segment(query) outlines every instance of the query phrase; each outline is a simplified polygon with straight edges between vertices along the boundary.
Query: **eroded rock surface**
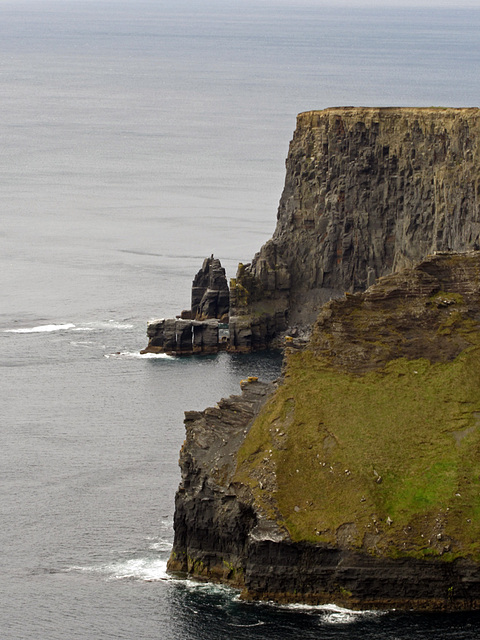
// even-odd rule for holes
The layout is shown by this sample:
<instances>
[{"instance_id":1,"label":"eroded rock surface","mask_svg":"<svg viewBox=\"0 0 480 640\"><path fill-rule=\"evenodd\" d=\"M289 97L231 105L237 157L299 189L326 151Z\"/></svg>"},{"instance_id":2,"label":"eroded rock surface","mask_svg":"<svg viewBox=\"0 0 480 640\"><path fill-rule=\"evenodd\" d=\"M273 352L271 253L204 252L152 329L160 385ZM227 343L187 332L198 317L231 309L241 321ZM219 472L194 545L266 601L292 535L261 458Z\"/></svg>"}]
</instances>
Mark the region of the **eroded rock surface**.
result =
<instances>
[{"instance_id":1,"label":"eroded rock surface","mask_svg":"<svg viewBox=\"0 0 480 640\"><path fill-rule=\"evenodd\" d=\"M217 353L222 347L219 331L219 321L214 319L199 321L180 318L173 318L169 319L161 319L150 322L147 327L147 335L149 339L148 346L141 353L164 353L172 355L207 355Z\"/></svg>"},{"instance_id":2,"label":"eroded rock surface","mask_svg":"<svg viewBox=\"0 0 480 640\"><path fill-rule=\"evenodd\" d=\"M185 415L186 439L180 454L182 480L176 496L175 511L175 542L167 569L176 572L190 572L201 578L219 580L237 585L242 585L249 532L256 527L257 517L252 507L252 497L247 487L237 486L233 481L238 450L242 445L254 418L274 389L274 384L266 384L253 379L241 382L242 394L221 400L217 406L201 412L187 411Z\"/></svg>"},{"instance_id":3,"label":"eroded rock surface","mask_svg":"<svg viewBox=\"0 0 480 640\"><path fill-rule=\"evenodd\" d=\"M192 318L199 320L211 319L215 318L228 323L229 305L229 289L225 273L225 269L221 266L220 260L216 259L212 255L210 258L206 258L201 268L194 278L192 286L191 303L191 312Z\"/></svg>"},{"instance_id":4,"label":"eroded rock surface","mask_svg":"<svg viewBox=\"0 0 480 640\"><path fill-rule=\"evenodd\" d=\"M277 227L273 236L248 265L240 265L231 293L231 316L244 316L244 326L248 317L284 317L289 327L309 327L318 314L322 305L330 299L366 289L379 277L415 263L433 252L446 250L463 251L478 248L480 235L479 191L480 187L480 113L478 109L407 108L355 108L351 107L300 113L286 163L286 180L278 211Z\"/></svg>"},{"instance_id":5,"label":"eroded rock surface","mask_svg":"<svg viewBox=\"0 0 480 640\"><path fill-rule=\"evenodd\" d=\"M223 335L220 325L228 322L229 306L229 289L224 270L219 260L212 256L204 260L202 267L196 275L192 283L191 300L191 309L182 311L180 315L175 318L159 319L148 323L147 328L148 346L140 353L162 353L185 356L192 355L209 355L225 349L227 345L227 335Z\"/></svg>"},{"instance_id":6,"label":"eroded rock surface","mask_svg":"<svg viewBox=\"0 0 480 640\"><path fill-rule=\"evenodd\" d=\"M377 283L362 294L347 295L346 299L331 301L324 306L317 319L309 347L317 357L324 357L334 366L352 374L377 369L394 359L403 357L411 360L426 358L431 363L452 361L465 349L471 345L472 334L476 335L480 318L479 297L480 289L480 252L465 253L438 253L423 260L414 268L380 278Z\"/></svg>"},{"instance_id":7,"label":"eroded rock surface","mask_svg":"<svg viewBox=\"0 0 480 640\"><path fill-rule=\"evenodd\" d=\"M276 232L249 264L241 264L230 288L230 350L249 351L270 346L288 329L285 376L276 389L245 384L242 396L223 401L214 409L186 414L187 439L181 454L182 482L176 497L175 542L168 569L241 586L244 598L316 603L333 602L352 607L384 607L455 610L480 608L480 338L480 174L479 169L480 113L478 109L338 108L300 114L288 155L285 186L279 208ZM304 341L313 325L311 339L303 350L293 348Z\"/></svg>"}]
</instances>

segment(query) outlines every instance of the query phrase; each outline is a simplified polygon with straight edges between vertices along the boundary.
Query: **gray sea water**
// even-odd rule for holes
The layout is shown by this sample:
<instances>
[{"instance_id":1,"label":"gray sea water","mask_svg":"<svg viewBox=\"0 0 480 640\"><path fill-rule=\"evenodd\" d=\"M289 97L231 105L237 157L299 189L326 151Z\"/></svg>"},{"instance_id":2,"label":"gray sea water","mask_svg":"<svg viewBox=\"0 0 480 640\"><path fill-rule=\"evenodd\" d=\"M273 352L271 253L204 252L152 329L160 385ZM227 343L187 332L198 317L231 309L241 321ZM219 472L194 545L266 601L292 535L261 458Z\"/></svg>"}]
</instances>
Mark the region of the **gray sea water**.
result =
<instances>
[{"instance_id":1,"label":"gray sea water","mask_svg":"<svg viewBox=\"0 0 480 640\"><path fill-rule=\"evenodd\" d=\"M174 494L179 481L178 452L184 438L183 410L204 408L239 389L239 381L248 374L274 379L281 364L277 354L180 359L141 356L147 319L174 315L188 306L191 281L205 256L215 253L233 277L238 261L247 262L272 233L284 176L284 162L298 111L338 105L478 106L480 91L480 9L476 7L351 6L304 0L149 1L119 0L0 0L0 221L0 639L155 639L294 638L440 639L478 639L479 614L445 615L351 612L337 608L282 607L241 603L235 590L173 580L164 572L171 543Z\"/></svg>"}]
</instances>

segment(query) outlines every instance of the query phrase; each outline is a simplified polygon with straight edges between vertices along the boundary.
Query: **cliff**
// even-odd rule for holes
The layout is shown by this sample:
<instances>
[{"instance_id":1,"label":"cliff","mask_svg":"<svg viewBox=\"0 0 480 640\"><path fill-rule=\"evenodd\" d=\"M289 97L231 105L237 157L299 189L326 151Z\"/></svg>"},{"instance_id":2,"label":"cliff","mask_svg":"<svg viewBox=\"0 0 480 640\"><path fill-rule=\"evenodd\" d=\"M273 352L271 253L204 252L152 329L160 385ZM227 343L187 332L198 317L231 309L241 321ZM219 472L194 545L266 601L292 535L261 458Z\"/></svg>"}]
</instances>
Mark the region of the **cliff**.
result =
<instances>
[{"instance_id":1,"label":"cliff","mask_svg":"<svg viewBox=\"0 0 480 640\"><path fill-rule=\"evenodd\" d=\"M284 379L272 388L253 380L242 384L243 393L201 413L186 413L186 440L179 459L183 477L176 499L174 546L168 569L240 586L245 598L314 603L334 602L351 607L385 607L431 609L480 609L480 263L479 109L402 109L338 108L300 114L288 155L286 179L274 235L249 264L240 264L230 287L229 350L251 351L274 344L288 328Z\"/></svg>"},{"instance_id":2,"label":"cliff","mask_svg":"<svg viewBox=\"0 0 480 640\"><path fill-rule=\"evenodd\" d=\"M169 571L188 572L205 579L212 579L237 585L243 583L244 563L247 551L247 539L256 519L251 500L238 500L238 493L242 494L242 486L233 483L237 462L238 451L242 445L255 417L273 391L274 386L259 382L256 378L241 382L242 395L221 400L216 407L201 412L187 411L185 415L186 439L180 454L182 478L175 502L175 543L169 562Z\"/></svg>"},{"instance_id":3,"label":"cliff","mask_svg":"<svg viewBox=\"0 0 480 640\"><path fill-rule=\"evenodd\" d=\"M443 253L428 257L418 265L383 278L365 292L330 301L320 313L306 350L287 349L285 377L276 389L253 380L242 383L243 395L223 401L215 408L186 414L186 440L180 455L182 482L176 497L175 542L168 569L241 586L244 598L313 603L335 602L352 607L387 607L429 609L468 609L480 607L480 389L480 251L463 254Z\"/></svg>"},{"instance_id":4,"label":"cliff","mask_svg":"<svg viewBox=\"0 0 480 640\"><path fill-rule=\"evenodd\" d=\"M324 303L347 292L362 291L379 277L413 264L435 250L464 251L480 247L479 177L480 113L478 109L405 108L347 108L300 113L286 163L286 180L278 211L276 231L250 264L239 265L237 276L231 283L230 319L232 351L262 348L287 328L309 329Z\"/></svg>"}]
</instances>

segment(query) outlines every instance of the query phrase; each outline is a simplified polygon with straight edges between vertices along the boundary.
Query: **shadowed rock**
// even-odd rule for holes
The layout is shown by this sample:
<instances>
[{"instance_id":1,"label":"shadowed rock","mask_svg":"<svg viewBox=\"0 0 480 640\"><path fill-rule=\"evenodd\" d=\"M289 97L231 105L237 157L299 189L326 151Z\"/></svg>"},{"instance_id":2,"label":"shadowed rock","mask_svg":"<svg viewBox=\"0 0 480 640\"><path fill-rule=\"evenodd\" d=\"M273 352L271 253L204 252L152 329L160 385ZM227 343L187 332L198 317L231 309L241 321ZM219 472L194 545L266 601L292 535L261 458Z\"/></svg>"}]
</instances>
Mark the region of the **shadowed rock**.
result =
<instances>
[{"instance_id":1,"label":"shadowed rock","mask_svg":"<svg viewBox=\"0 0 480 640\"><path fill-rule=\"evenodd\" d=\"M147 327L147 334L149 341L147 348L140 353L164 353L172 355L206 355L216 353L226 346L219 339L219 324L218 320L197 321L180 318L181 319L160 319L149 323Z\"/></svg>"},{"instance_id":2,"label":"shadowed rock","mask_svg":"<svg viewBox=\"0 0 480 640\"><path fill-rule=\"evenodd\" d=\"M480 220L478 207L480 168L480 113L479 109L405 108L357 108L349 107L306 112L299 115L287 158L285 184L278 211L276 231L249 264L241 264L231 286L231 315L249 318L280 312L287 317L288 327L310 328L322 305L330 299L366 289L378 278L413 264L435 251L444 250L465 251L480 247Z\"/></svg>"},{"instance_id":3,"label":"shadowed rock","mask_svg":"<svg viewBox=\"0 0 480 640\"><path fill-rule=\"evenodd\" d=\"M228 321L229 307L229 289L224 269L219 260L212 257L206 258L201 268L194 278L192 286L191 303L191 317L195 319L202 320L216 318Z\"/></svg>"}]
</instances>

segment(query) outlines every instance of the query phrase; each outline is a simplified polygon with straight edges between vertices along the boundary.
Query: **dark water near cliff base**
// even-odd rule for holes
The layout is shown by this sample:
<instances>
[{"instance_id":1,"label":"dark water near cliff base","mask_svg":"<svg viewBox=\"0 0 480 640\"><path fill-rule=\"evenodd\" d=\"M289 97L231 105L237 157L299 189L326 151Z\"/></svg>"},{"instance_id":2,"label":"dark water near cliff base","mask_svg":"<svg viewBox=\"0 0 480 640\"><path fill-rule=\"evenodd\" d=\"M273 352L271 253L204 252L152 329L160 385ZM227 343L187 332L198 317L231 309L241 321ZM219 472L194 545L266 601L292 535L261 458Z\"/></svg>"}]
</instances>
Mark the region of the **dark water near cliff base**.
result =
<instances>
[{"instance_id":1,"label":"dark water near cliff base","mask_svg":"<svg viewBox=\"0 0 480 640\"><path fill-rule=\"evenodd\" d=\"M183 410L203 408L238 390L239 380L247 375L275 378L281 365L277 355L180 359L141 357L147 318L173 315L188 305L191 280L206 255L215 252L233 276L238 261L248 261L274 230L276 208L284 177L284 161L298 111L343 104L476 106L480 92L480 10L455 6L353 8L316 2L143 2L60 0L0 1L1 150L0 237L0 475L0 637L4 640L121 638L158 639L282 638L477 639L480 616L354 613L334 608L282 607L241 603L233 590L170 579L164 571L172 539L173 498L179 479L178 452L184 437Z\"/></svg>"}]
</instances>

